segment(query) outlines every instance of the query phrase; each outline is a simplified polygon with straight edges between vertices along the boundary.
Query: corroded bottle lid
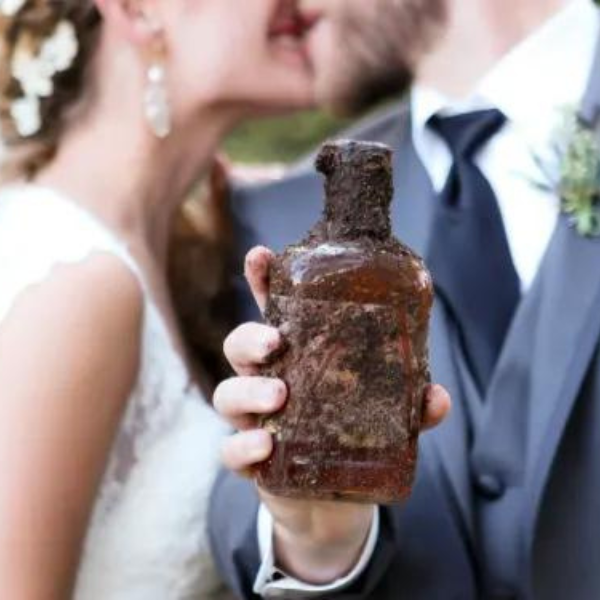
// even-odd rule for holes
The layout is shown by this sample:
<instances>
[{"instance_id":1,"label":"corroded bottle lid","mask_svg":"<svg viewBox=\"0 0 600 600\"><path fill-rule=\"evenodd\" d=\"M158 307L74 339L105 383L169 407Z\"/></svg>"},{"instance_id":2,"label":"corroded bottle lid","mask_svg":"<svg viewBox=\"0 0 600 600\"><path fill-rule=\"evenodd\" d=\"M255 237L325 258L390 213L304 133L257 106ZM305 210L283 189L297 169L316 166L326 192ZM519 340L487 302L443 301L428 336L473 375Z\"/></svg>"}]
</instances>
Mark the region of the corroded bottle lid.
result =
<instances>
[{"instance_id":1,"label":"corroded bottle lid","mask_svg":"<svg viewBox=\"0 0 600 600\"><path fill-rule=\"evenodd\" d=\"M380 143L342 139L325 142L316 158L316 166L317 170L327 176L339 169L342 165L355 168L382 168L387 170L391 176L393 151L386 145Z\"/></svg>"}]
</instances>

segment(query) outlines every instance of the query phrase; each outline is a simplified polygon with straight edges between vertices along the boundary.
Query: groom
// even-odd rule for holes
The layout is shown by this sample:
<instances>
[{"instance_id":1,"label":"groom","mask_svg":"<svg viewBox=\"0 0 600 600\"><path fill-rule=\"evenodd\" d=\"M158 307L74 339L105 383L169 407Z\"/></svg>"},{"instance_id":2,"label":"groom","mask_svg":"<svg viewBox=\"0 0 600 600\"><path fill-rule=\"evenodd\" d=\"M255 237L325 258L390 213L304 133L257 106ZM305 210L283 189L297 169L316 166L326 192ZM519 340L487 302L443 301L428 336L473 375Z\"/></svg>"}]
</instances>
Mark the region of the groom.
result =
<instances>
[{"instance_id":1,"label":"groom","mask_svg":"<svg viewBox=\"0 0 600 600\"><path fill-rule=\"evenodd\" d=\"M324 18L312 33L311 48L322 73L321 94L333 106L354 106L384 83L404 83L415 75L410 100L348 135L390 143L396 150L396 192L394 224L396 234L427 259L436 280L437 299L431 333L431 358L434 380L444 385L452 395L453 409L442 425L422 437L419 471L413 495L403 507L377 509L365 535L363 519L340 505L345 522L325 518L322 507L268 499L261 509L254 485L233 474L223 474L214 492L211 524L215 555L223 573L240 597L443 600L509 599L594 600L600 595L600 238L584 219L585 204L598 196L579 193L575 215L565 216L557 189L563 163L555 157L552 132L560 125L565 105L577 110L583 127L595 130L600 119L600 17L592 0L320 0ZM317 218L321 203L321 183L308 167L299 169L279 184L239 191L235 204L242 252L259 242L276 250L301 236ZM242 377L227 383L216 396L216 406L238 426L265 409L268 398ZM230 361L248 376L269 334L256 325L233 333L227 348ZM232 437L224 451L229 466L243 471L258 456L265 437L246 432ZM302 553L311 543L331 559L330 582ZM576 159L566 174L572 178L581 172L597 185L597 176ZM244 317L256 318L250 298L246 298ZM580 143L586 133L578 132L571 138ZM358 542L359 553L344 552ZM306 523L304 534L296 525Z\"/></svg>"}]
</instances>

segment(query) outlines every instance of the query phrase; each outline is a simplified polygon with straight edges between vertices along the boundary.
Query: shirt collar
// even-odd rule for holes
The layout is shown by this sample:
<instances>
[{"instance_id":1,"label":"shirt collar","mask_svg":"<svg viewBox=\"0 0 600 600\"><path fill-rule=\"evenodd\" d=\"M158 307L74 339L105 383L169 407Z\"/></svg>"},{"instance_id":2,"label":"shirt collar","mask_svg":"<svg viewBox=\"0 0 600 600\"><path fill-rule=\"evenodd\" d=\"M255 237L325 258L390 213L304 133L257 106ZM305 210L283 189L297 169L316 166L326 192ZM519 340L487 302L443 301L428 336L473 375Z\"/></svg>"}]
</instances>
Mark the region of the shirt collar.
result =
<instances>
[{"instance_id":1,"label":"shirt collar","mask_svg":"<svg viewBox=\"0 0 600 600\"><path fill-rule=\"evenodd\" d=\"M565 106L579 104L584 93L593 63L600 27L599 12L591 0L570 0L568 5L501 59L476 87L473 94L463 100L452 99L433 89L415 85L411 94L413 135L418 136L424 131L428 120L436 113L449 114L494 107L502 111L513 125L525 129L544 128L546 137Z\"/></svg>"}]
</instances>

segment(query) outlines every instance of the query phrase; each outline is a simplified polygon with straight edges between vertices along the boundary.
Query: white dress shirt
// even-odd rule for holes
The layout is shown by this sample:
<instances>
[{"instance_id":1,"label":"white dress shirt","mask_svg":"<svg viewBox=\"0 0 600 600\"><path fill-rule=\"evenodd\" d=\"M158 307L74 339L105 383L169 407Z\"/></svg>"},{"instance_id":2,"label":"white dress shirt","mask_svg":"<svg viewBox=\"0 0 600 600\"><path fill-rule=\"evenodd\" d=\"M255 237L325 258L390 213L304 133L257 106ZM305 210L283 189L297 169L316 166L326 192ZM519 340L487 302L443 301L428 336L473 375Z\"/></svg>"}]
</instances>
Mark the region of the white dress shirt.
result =
<instances>
[{"instance_id":1,"label":"white dress shirt","mask_svg":"<svg viewBox=\"0 0 600 600\"><path fill-rule=\"evenodd\" d=\"M537 183L548 183L538 165L538 159L550 167L559 168L552 149L554 136L561 123L564 108L576 109L582 100L592 67L596 46L600 33L600 13L591 0L568 0L565 7L544 25L503 57L480 82L469 98L451 99L433 89L415 86L411 95L412 132L415 148L429 175L436 191L442 191L452 165L451 154L445 142L427 127L427 121L435 114L458 114L484 108L498 108L507 118L507 124L474 159L496 193L514 264L520 279L523 293L527 291L535 278L557 222L561 201L550 191L543 191ZM266 598L293 597L295 590L299 597L323 596L324 592L338 591L356 580L368 564L377 542L379 525L378 511L362 556L353 571L346 577L327 586L310 586L284 574L276 568L272 544L273 522L266 508L261 507L258 523L259 543L263 562L255 582L254 592Z\"/></svg>"}]
</instances>

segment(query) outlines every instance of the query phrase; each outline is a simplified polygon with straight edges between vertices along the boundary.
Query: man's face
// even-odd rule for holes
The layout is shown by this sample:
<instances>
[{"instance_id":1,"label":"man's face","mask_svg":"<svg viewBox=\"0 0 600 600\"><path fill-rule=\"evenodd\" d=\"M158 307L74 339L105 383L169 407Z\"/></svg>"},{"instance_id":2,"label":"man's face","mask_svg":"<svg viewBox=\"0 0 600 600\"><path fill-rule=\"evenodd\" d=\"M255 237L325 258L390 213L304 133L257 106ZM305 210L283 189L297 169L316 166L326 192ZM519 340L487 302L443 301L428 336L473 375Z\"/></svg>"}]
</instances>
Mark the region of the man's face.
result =
<instances>
[{"instance_id":1,"label":"man's face","mask_svg":"<svg viewBox=\"0 0 600 600\"><path fill-rule=\"evenodd\" d=\"M419 61L432 44L445 20L445 5L447 0L301 0L300 7L303 14L318 19L317 24L311 29L307 39L308 51L315 70L316 78L317 98L320 103L339 112L350 114L360 111L374 101L390 93L405 91L410 84Z\"/></svg>"}]
</instances>

